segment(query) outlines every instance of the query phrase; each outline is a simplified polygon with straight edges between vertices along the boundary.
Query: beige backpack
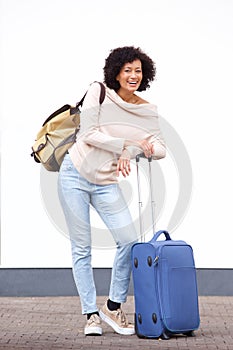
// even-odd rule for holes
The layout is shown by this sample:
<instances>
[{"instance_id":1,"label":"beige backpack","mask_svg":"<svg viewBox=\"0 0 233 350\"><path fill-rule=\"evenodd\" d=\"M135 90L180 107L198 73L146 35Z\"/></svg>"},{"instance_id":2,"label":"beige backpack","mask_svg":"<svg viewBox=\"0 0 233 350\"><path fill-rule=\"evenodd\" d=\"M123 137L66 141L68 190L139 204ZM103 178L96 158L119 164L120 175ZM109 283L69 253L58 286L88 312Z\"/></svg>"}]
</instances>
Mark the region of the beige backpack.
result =
<instances>
[{"instance_id":1,"label":"beige backpack","mask_svg":"<svg viewBox=\"0 0 233 350\"><path fill-rule=\"evenodd\" d=\"M33 152L31 154L36 162L41 164L49 171L59 171L63 159L69 148L72 146L76 139L76 135L80 128L80 108L85 100L86 92L82 99L73 107L67 104L62 107L53 113L46 119L37 135L34 145L32 147ZM105 86L100 82L101 91L99 99L99 103L102 104L105 97Z\"/></svg>"}]
</instances>

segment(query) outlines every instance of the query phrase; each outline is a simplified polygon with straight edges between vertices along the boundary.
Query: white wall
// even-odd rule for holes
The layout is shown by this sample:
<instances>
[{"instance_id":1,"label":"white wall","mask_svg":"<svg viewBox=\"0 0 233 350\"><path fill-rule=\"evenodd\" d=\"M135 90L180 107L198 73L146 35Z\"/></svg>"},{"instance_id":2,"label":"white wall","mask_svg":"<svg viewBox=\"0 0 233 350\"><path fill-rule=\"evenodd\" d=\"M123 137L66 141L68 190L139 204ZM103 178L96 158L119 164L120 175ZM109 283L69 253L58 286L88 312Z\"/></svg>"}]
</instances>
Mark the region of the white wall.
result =
<instances>
[{"instance_id":1,"label":"white wall","mask_svg":"<svg viewBox=\"0 0 233 350\"><path fill-rule=\"evenodd\" d=\"M1 267L62 267L71 266L69 242L63 232L56 195L51 199L52 209L47 208L43 183L47 181L55 190L57 174L45 174L30 157L30 149L40 125L49 114L64 103L75 103L93 80L101 80L105 58L113 48L126 45L139 46L157 62L157 80L143 96L158 105L165 136L173 135L175 143L168 139L168 157L160 162L159 167L166 190L163 207L156 228L169 228L174 239L184 239L193 245L197 267L233 268L232 245L232 206L233 188L232 183L233 173L231 165L233 144L231 119L232 113L233 49L232 45L233 29L233 2L229 0L122 0L115 1L99 0L0 0L1 40L0 72L1 80L1 207ZM93 266L111 266L113 249L99 248L93 251ZM183 191L185 205L177 216L175 224L170 222L180 191ZM133 192L130 204L134 216L137 211L137 194ZM56 208L59 224L51 218L50 210ZM98 227L102 225L93 213L93 226ZM187 156L182 164L176 161L183 153ZM132 176L131 183L135 182L135 171ZM181 140L181 149L176 147ZM189 203L189 192L193 193ZM187 189L187 199L184 194Z\"/></svg>"}]
</instances>

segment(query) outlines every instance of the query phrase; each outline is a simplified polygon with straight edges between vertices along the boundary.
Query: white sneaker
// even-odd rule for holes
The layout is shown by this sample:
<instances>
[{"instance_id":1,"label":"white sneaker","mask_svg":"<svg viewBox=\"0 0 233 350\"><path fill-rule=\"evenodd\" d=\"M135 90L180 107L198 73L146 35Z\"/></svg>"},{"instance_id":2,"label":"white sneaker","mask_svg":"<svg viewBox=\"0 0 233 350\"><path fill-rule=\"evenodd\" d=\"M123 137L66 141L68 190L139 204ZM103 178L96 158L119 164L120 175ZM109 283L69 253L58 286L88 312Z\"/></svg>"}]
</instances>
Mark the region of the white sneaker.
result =
<instances>
[{"instance_id":1,"label":"white sneaker","mask_svg":"<svg viewBox=\"0 0 233 350\"><path fill-rule=\"evenodd\" d=\"M84 333L87 337L87 335L91 335L95 336L98 335L102 335L101 319L100 318L97 314L93 314L87 322L87 323L84 329Z\"/></svg>"}]
</instances>

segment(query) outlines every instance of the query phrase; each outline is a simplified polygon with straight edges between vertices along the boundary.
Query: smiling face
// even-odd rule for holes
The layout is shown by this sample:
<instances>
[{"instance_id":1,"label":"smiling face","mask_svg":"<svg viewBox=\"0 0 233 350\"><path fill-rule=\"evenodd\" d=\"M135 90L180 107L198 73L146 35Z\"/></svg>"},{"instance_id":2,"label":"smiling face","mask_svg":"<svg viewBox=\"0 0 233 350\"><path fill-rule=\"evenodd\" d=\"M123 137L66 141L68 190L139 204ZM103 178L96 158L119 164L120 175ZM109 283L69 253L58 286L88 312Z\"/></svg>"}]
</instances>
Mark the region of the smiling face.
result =
<instances>
[{"instance_id":1,"label":"smiling face","mask_svg":"<svg viewBox=\"0 0 233 350\"><path fill-rule=\"evenodd\" d=\"M142 68L141 61L137 59L138 60L132 61L134 62L124 64L116 78L120 85L120 90L124 90L125 92L134 93L139 87L141 83L143 77L142 72Z\"/></svg>"}]
</instances>

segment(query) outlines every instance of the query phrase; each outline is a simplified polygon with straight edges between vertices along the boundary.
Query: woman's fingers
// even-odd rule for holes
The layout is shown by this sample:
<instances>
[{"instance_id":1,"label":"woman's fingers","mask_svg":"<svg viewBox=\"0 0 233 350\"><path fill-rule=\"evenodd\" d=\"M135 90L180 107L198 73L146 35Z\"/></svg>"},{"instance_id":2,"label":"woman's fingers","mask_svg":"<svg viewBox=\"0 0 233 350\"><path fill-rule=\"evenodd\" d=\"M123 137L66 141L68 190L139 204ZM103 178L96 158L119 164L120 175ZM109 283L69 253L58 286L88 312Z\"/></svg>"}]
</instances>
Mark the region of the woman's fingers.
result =
<instances>
[{"instance_id":1,"label":"woman's fingers","mask_svg":"<svg viewBox=\"0 0 233 350\"><path fill-rule=\"evenodd\" d=\"M139 142L142 149L146 157L150 157L153 153L153 144L149 143L147 140L143 140Z\"/></svg>"},{"instance_id":2,"label":"woman's fingers","mask_svg":"<svg viewBox=\"0 0 233 350\"><path fill-rule=\"evenodd\" d=\"M128 176L129 175L131 170L130 165L130 160L126 159L119 158L121 159L118 160L117 169L117 176L119 176L120 172L121 172L124 177Z\"/></svg>"}]
</instances>

